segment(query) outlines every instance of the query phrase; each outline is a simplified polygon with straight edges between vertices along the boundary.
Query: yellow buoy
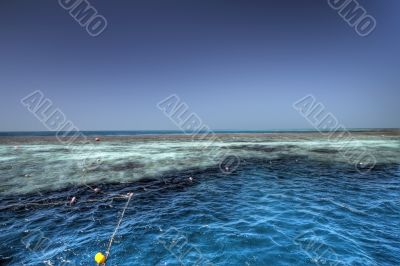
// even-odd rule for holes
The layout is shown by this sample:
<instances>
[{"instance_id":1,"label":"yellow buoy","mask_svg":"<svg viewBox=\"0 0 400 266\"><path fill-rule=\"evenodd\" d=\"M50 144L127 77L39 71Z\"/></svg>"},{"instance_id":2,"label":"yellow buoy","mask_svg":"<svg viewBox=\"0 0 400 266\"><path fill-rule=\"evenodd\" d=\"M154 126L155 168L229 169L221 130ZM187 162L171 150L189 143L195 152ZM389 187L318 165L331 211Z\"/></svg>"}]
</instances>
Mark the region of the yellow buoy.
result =
<instances>
[{"instance_id":1,"label":"yellow buoy","mask_svg":"<svg viewBox=\"0 0 400 266\"><path fill-rule=\"evenodd\" d=\"M106 260L106 257L100 252L98 252L95 256L95 261L99 264L104 264Z\"/></svg>"}]
</instances>

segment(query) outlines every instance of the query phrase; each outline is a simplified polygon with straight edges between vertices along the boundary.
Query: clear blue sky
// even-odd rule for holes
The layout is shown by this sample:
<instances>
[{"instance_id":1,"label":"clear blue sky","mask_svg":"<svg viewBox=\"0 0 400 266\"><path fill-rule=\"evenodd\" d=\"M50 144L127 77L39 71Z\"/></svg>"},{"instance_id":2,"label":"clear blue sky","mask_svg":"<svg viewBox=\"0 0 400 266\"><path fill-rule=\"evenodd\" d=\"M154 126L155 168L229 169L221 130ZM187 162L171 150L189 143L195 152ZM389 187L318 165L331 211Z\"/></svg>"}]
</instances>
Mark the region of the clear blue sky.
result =
<instances>
[{"instance_id":1,"label":"clear blue sky","mask_svg":"<svg viewBox=\"0 0 400 266\"><path fill-rule=\"evenodd\" d=\"M309 124L292 107L292 103L307 94L312 94L347 127L400 127L400 20L399 16L400 0L358 0L377 21L377 29L367 37L361 37L323 0L228 1L214 0L189 1L185 0L90 1L108 21L108 27L100 36L93 38L54 0L29 1L7 0L0 2L0 113L0 131L45 130L44 126L20 104L20 98L39 88L65 113L70 120L82 130L178 129L156 107L157 102L173 93L179 95L202 120L213 129L273 129L310 128Z\"/></svg>"}]
</instances>

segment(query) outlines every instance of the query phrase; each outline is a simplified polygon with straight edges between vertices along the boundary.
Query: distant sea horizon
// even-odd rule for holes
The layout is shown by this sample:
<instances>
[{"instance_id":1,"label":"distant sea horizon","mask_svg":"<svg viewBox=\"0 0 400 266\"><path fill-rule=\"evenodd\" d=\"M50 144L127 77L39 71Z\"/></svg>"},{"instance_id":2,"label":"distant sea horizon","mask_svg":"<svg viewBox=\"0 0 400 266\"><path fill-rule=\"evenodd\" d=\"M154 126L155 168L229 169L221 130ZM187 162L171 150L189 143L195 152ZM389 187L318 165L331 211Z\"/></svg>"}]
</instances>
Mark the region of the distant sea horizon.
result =
<instances>
[{"instance_id":1,"label":"distant sea horizon","mask_svg":"<svg viewBox=\"0 0 400 266\"><path fill-rule=\"evenodd\" d=\"M73 131L69 132L61 131L0 131L0 137L5 136L56 136L57 133L64 136L73 135L78 132L88 136L124 136L147 135L178 135L206 133L207 131L198 131L186 132L182 130L84 130L82 131ZM369 132L392 131L400 131L400 128L350 128L343 130L330 130L320 131L316 129L281 129L259 130L238 130L232 129L216 130L212 130L208 131L217 134L227 134L231 133L235 134L246 133L246 134L251 133L257 134L268 133L304 133L311 132L309 133L337 131L338 132L346 131L353 132Z\"/></svg>"}]
</instances>

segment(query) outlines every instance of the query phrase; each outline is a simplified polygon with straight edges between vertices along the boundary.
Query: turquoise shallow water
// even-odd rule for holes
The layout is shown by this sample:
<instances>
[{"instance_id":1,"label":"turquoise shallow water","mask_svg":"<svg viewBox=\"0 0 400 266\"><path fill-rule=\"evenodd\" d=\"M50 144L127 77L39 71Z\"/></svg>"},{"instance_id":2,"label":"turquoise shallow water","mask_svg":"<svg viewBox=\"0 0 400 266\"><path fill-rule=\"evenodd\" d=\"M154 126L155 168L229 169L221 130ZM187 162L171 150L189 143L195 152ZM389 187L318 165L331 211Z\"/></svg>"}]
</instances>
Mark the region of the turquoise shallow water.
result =
<instances>
[{"instance_id":1,"label":"turquoise shallow water","mask_svg":"<svg viewBox=\"0 0 400 266\"><path fill-rule=\"evenodd\" d=\"M7 265L94 265L93 256L99 251L104 252L126 202L128 192L134 193L113 243L107 265L400 265L400 167L398 153L399 136L358 136L353 145L374 149L381 157L372 171L361 173L351 164L340 159L334 146L315 136L267 136L269 137L230 136L222 139L234 150L240 151L241 164L236 171L228 175L221 172L218 166L198 156L191 155L199 147L180 138L132 139L107 139L98 144L97 156L101 153L101 165L90 171L82 171L70 164L76 154L66 154L56 142L45 140L4 140L2 146L1 178L2 182L0 214L1 263ZM134 150L124 159L121 149L130 145L140 148L142 152L136 155ZM54 177L66 174L80 176L86 182L74 182ZM154 165L161 169L167 161L170 165L159 172L145 171ZM160 155L165 147L174 152L164 157ZM67 204L72 197L76 197L76 204ZM50 184L42 185L47 175ZM18 185L10 181L13 177L18 181ZM92 188L100 188L97 194ZM43 167L50 164L52 168Z\"/></svg>"}]
</instances>

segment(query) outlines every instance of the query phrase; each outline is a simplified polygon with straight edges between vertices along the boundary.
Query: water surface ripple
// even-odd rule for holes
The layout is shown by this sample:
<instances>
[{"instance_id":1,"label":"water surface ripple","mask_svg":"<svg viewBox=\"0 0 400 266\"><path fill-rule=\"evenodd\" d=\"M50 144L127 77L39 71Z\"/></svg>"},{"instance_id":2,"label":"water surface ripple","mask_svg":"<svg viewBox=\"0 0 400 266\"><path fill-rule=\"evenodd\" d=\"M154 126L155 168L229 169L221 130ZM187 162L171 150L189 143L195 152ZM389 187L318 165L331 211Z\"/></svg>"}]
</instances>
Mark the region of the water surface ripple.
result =
<instances>
[{"instance_id":1,"label":"water surface ripple","mask_svg":"<svg viewBox=\"0 0 400 266\"><path fill-rule=\"evenodd\" d=\"M112 247L107 265L400 265L400 165L393 149L396 137L387 142L387 153L392 160L380 161L372 171L362 174L355 170L353 165L332 159L319 159L314 156L336 156L321 149L327 149L324 145L316 147L309 143L308 154L285 152L285 148L293 151L294 147L288 146L278 150L260 151L260 141L258 137L254 143L248 143L250 139L241 139L241 145L236 138L234 145L244 154L244 150L251 150L252 156L245 157L237 171L230 175L222 174L217 166L207 165L197 168L195 164L169 169L162 174L162 178L145 178L121 182L109 175L116 172L124 172L149 166L149 161L117 159L110 164L110 153L107 165L90 173L90 182L84 184L68 183L64 186L42 186L29 190L14 188L11 177L26 178L26 169L31 169L34 176L36 165L54 160L55 165L63 165L63 158L53 157L64 152L54 143L19 144L19 149L27 148L19 155L10 153L1 160L23 160L26 165L24 169L8 168L2 163L3 192L9 189L14 193L1 193L0 218L0 265L94 265L93 257L99 251L104 252L126 201L126 194L132 191L134 195L126 212ZM43 157L31 158L33 153L57 147L58 151L51 151L53 158ZM121 142L101 143L109 148L112 144L122 149ZM2 150L10 150L15 143L3 143ZM77 200L75 204L67 204L74 195ZM76 169L65 169L76 175ZM94 186L101 189L98 193L93 191ZM97 175L99 182L92 182ZM384 146L380 143L381 154Z\"/></svg>"}]
</instances>

